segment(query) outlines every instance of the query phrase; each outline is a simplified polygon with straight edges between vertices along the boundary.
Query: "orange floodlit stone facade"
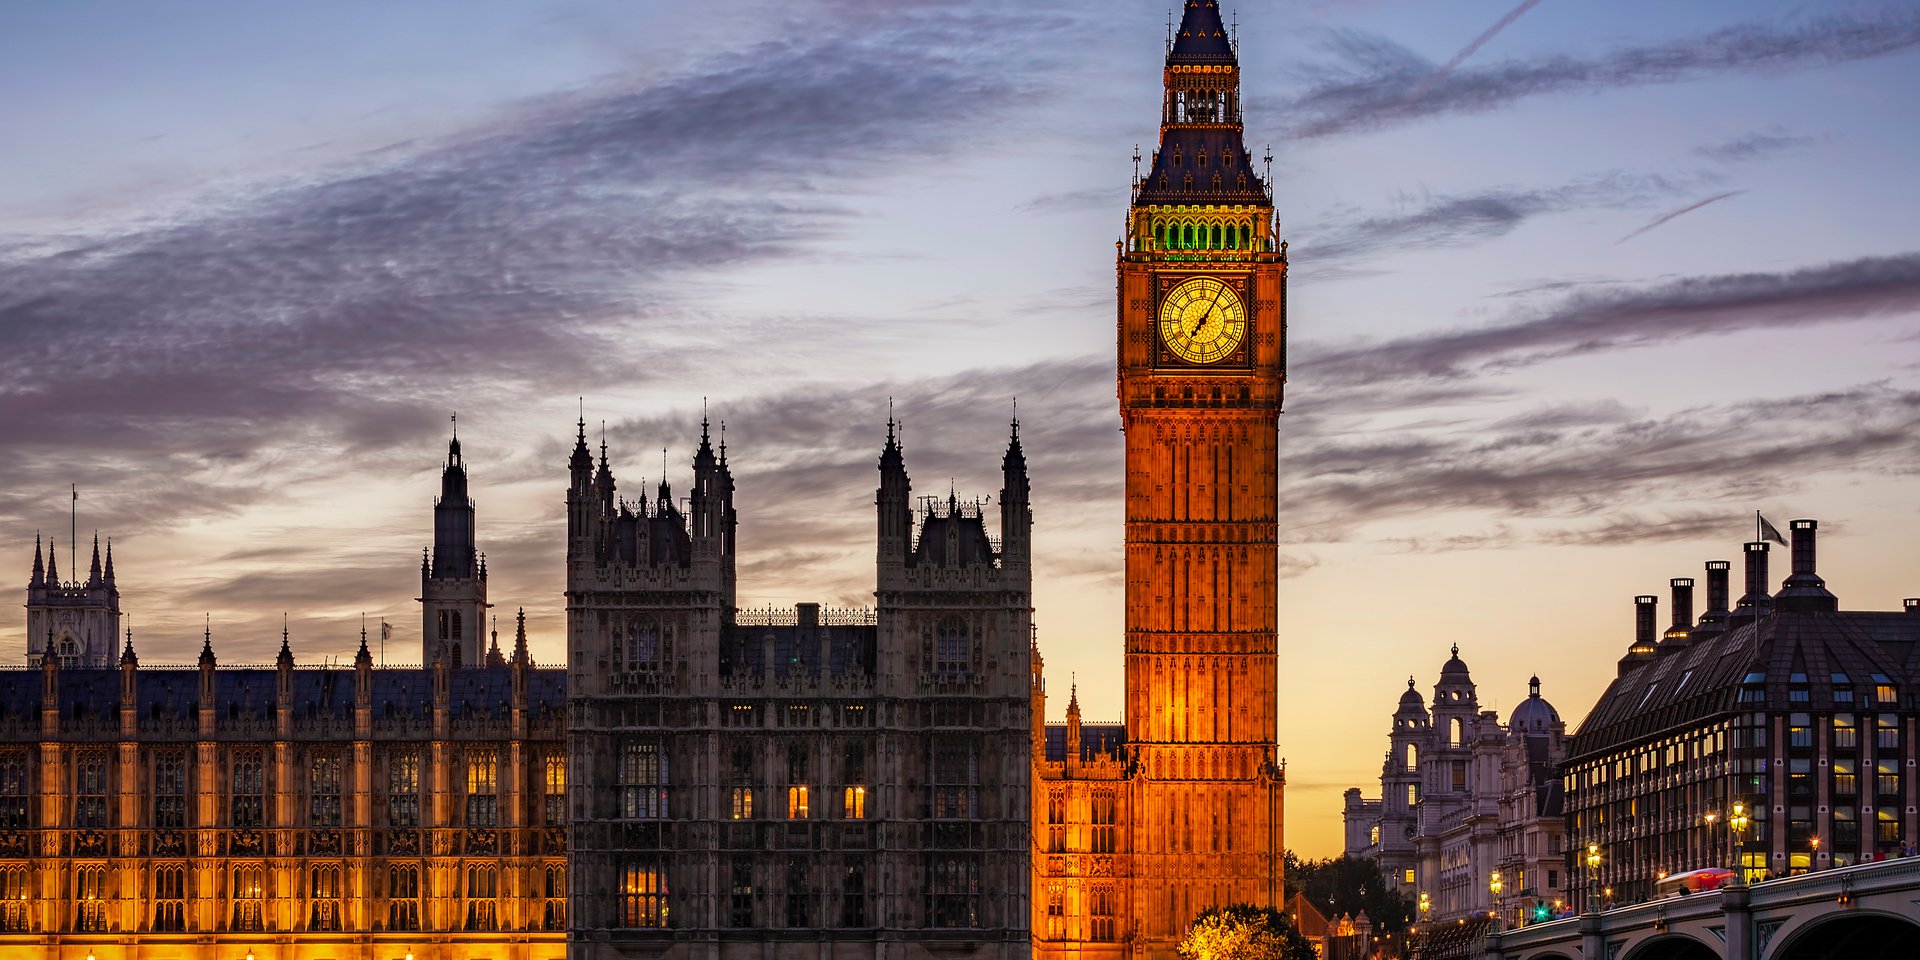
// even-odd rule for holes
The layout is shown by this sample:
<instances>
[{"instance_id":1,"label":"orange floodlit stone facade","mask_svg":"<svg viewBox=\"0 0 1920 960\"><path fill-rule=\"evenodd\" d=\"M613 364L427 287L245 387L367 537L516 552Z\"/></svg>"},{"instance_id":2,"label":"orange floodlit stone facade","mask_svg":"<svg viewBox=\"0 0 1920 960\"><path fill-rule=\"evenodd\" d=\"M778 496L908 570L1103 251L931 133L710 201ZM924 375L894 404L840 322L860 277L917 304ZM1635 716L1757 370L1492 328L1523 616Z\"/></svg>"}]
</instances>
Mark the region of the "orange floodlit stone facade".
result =
<instances>
[{"instance_id":1,"label":"orange floodlit stone facade","mask_svg":"<svg viewBox=\"0 0 1920 960\"><path fill-rule=\"evenodd\" d=\"M1118 395L1126 443L1125 725L1082 724L1075 697L1064 726L1035 726L1033 936L1036 955L1046 957L1169 956L1194 915L1211 906L1241 902L1280 906L1284 771L1276 751L1277 423L1284 381L1286 247L1274 237L1272 194L1243 144L1236 48L1215 1L1193 0L1168 47L1161 141L1146 174L1137 180L1118 260ZM1045 691L1035 652L1035 717L1043 716Z\"/></svg>"}]
</instances>

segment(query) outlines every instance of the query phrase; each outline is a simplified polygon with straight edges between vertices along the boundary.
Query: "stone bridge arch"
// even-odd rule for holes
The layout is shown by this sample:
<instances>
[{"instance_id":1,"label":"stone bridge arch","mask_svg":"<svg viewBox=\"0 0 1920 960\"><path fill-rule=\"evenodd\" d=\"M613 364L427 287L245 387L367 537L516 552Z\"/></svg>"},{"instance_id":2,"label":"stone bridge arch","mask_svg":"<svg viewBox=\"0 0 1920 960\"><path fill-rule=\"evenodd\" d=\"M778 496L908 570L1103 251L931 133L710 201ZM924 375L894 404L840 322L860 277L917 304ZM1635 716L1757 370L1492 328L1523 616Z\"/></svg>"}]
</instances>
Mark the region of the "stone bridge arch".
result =
<instances>
[{"instance_id":1,"label":"stone bridge arch","mask_svg":"<svg viewBox=\"0 0 1920 960\"><path fill-rule=\"evenodd\" d=\"M1679 933L1667 933L1653 936L1633 945L1624 955L1622 960L1720 960L1720 952L1702 941Z\"/></svg>"},{"instance_id":2,"label":"stone bridge arch","mask_svg":"<svg viewBox=\"0 0 1920 960\"><path fill-rule=\"evenodd\" d=\"M1910 918L1874 910L1855 910L1823 914L1782 934L1766 955L1767 960L1910 960L1920 956L1920 924Z\"/></svg>"}]
</instances>

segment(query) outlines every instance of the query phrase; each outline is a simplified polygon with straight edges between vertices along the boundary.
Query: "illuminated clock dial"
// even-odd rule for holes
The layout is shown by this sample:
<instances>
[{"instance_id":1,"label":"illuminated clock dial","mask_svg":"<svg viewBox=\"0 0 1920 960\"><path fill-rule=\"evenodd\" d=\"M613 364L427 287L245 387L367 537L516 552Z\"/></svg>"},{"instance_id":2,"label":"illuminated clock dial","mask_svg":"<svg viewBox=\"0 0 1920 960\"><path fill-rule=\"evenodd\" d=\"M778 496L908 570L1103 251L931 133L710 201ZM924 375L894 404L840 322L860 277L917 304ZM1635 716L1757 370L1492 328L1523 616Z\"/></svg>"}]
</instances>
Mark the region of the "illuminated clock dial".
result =
<instances>
[{"instance_id":1,"label":"illuminated clock dial","mask_svg":"<svg viewBox=\"0 0 1920 960\"><path fill-rule=\"evenodd\" d=\"M1168 294L1161 305L1159 324L1162 340L1173 354L1190 363L1207 364L1219 362L1232 355L1244 338L1246 330L1246 313L1241 300L1228 284L1210 277L1198 277L1183 281Z\"/></svg>"}]
</instances>

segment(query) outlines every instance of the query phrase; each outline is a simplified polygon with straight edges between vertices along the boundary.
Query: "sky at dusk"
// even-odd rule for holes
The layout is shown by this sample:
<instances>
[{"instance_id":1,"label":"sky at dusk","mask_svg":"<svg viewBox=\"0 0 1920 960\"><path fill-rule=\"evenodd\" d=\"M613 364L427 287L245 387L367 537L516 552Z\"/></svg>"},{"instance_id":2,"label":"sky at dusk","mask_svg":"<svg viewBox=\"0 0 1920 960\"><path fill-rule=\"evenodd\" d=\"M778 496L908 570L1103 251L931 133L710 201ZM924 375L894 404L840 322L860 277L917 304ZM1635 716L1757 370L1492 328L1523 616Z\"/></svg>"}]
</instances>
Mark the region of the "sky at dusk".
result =
<instances>
[{"instance_id":1,"label":"sky at dusk","mask_svg":"<svg viewBox=\"0 0 1920 960\"><path fill-rule=\"evenodd\" d=\"M738 488L741 605L871 605L876 467L892 397L917 494L993 495L1015 395L1034 483L1037 623L1057 719L1073 679L1088 720L1120 719L1122 440L1113 386L1114 262L1134 161L1158 136L1164 2L506 2L502 0L280 4L203 0L0 5L0 340L0 543L24 590L36 530L67 543L69 484L78 484L80 537L108 536L142 663L190 662L207 614L222 663L270 661L285 612L300 662L351 657L363 614L395 625L388 663L419 662L418 572L451 416L457 412L498 613L525 606L536 661L561 659L564 464L581 402L628 496L667 477L685 494L703 401L726 434ZM1571 726L1599 695L1632 637L1632 595L1665 590L1752 536L1752 514L1821 520L1821 571L1846 608L1891 609L1920 592L1920 239L1920 5L1904 3L1306 0L1239 7L1249 147L1272 150L1276 205L1291 252L1289 387L1281 433L1280 746L1289 761L1288 846L1313 857L1338 854L1340 790L1376 792L1391 710L1411 673L1426 692L1456 642L1487 708L1511 709L1533 673ZM24 615L0 619L0 646L24 660Z\"/></svg>"}]
</instances>

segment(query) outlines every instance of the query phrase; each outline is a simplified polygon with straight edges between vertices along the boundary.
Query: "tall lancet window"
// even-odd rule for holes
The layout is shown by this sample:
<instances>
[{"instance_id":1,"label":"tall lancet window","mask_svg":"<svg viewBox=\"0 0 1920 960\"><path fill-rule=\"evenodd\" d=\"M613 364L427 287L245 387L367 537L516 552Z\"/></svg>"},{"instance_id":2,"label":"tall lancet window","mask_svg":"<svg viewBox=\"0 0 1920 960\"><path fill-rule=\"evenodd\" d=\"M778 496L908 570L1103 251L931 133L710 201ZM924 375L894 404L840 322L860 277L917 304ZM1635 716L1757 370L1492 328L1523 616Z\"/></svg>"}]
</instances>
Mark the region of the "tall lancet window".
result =
<instances>
[{"instance_id":1,"label":"tall lancet window","mask_svg":"<svg viewBox=\"0 0 1920 960\"><path fill-rule=\"evenodd\" d=\"M157 829L182 829L186 827L187 759L184 752L171 751L158 754L155 759L153 794L153 826Z\"/></svg>"},{"instance_id":2,"label":"tall lancet window","mask_svg":"<svg viewBox=\"0 0 1920 960\"><path fill-rule=\"evenodd\" d=\"M940 621L935 631L934 646L934 668L936 675L945 678L963 677L967 672L970 656L969 636L965 621L959 617L947 617Z\"/></svg>"},{"instance_id":3,"label":"tall lancet window","mask_svg":"<svg viewBox=\"0 0 1920 960\"><path fill-rule=\"evenodd\" d=\"M100 829L108 826L108 759L105 753L90 752L81 754L75 766L74 805L74 827L81 829Z\"/></svg>"},{"instance_id":4,"label":"tall lancet window","mask_svg":"<svg viewBox=\"0 0 1920 960\"><path fill-rule=\"evenodd\" d=\"M26 757L21 754L0 755L0 829L20 829L30 826L29 805L29 770Z\"/></svg>"},{"instance_id":5,"label":"tall lancet window","mask_svg":"<svg viewBox=\"0 0 1920 960\"><path fill-rule=\"evenodd\" d=\"M265 798L264 763L261 751L250 748L238 751L233 755L231 771L230 820L232 826L238 828L261 828L264 824Z\"/></svg>"}]
</instances>

